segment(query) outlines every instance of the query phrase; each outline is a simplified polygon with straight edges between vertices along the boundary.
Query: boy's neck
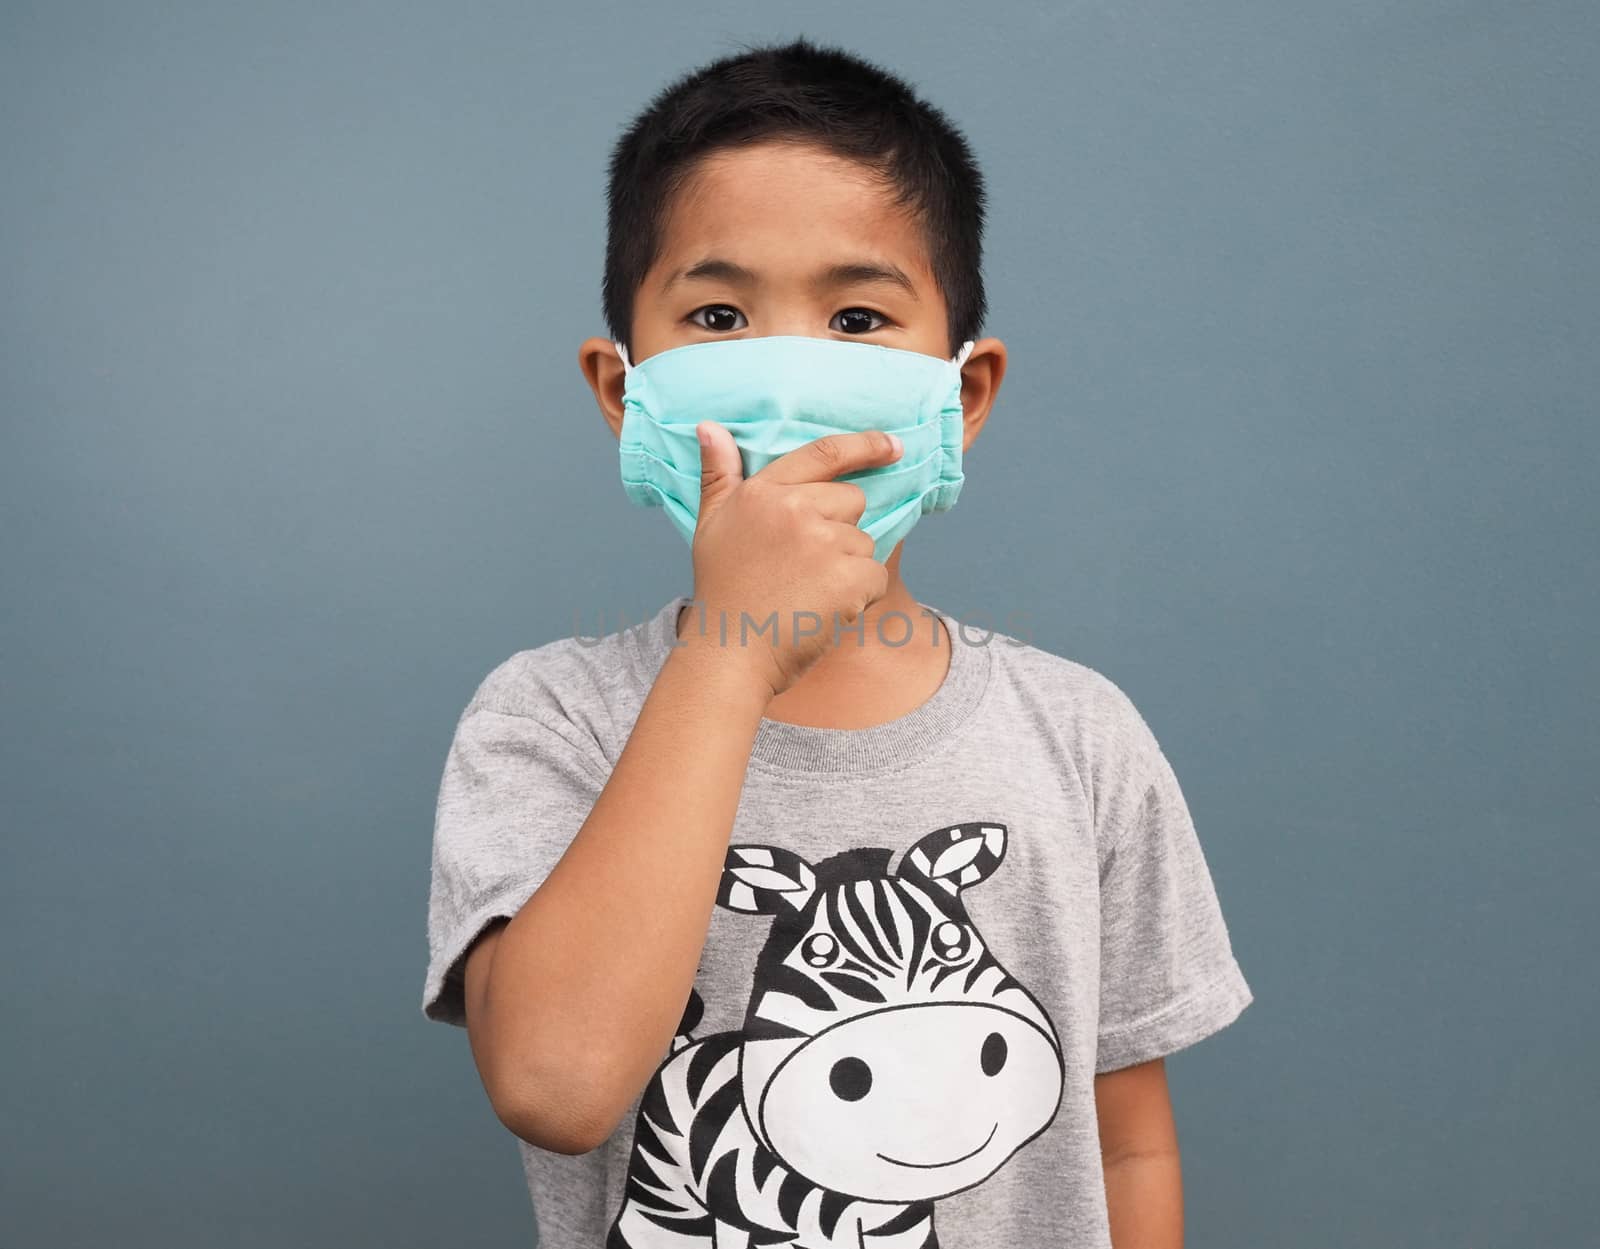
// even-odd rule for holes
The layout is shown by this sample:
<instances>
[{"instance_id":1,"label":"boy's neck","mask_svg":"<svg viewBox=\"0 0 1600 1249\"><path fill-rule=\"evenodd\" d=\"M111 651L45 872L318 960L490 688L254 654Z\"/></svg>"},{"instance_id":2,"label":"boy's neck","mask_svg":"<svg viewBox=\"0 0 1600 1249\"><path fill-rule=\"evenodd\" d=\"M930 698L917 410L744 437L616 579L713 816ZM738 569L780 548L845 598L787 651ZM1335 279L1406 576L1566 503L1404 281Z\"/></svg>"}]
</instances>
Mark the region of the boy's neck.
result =
<instances>
[{"instance_id":1,"label":"boy's neck","mask_svg":"<svg viewBox=\"0 0 1600 1249\"><path fill-rule=\"evenodd\" d=\"M842 633L839 642L823 654L796 683L770 701L764 714L768 719L809 727L851 729L874 727L910 713L929 699L942 685L949 668L951 639L939 618L923 609L898 575L898 550L890 562L890 584L885 596L869 606L852 630ZM686 624L680 612L680 629Z\"/></svg>"}]
</instances>

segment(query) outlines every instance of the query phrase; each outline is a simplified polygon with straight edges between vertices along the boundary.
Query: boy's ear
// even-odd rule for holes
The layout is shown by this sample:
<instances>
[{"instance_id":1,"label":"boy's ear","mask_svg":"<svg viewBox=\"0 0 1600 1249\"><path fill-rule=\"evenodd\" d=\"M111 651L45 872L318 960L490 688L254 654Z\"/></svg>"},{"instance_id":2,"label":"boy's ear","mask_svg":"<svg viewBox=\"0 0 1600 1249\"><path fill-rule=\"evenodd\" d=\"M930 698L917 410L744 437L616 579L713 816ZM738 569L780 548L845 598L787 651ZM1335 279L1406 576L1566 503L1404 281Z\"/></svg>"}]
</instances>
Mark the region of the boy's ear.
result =
<instances>
[{"instance_id":1,"label":"boy's ear","mask_svg":"<svg viewBox=\"0 0 1600 1249\"><path fill-rule=\"evenodd\" d=\"M614 437L620 439L624 411L622 398L624 389L625 371L622 361L611 339L604 337L590 337L581 344L578 357L580 369L594 394L603 418Z\"/></svg>"},{"instance_id":2,"label":"boy's ear","mask_svg":"<svg viewBox=\"0 0 1600 1249\"><path fill-rule=\"evenodd\" d=\"M963 454L975 443L991 411L1007 367L1007 349L1000 339L992 337L978 339L962 368Z\"/></svg>"}]
</instances>

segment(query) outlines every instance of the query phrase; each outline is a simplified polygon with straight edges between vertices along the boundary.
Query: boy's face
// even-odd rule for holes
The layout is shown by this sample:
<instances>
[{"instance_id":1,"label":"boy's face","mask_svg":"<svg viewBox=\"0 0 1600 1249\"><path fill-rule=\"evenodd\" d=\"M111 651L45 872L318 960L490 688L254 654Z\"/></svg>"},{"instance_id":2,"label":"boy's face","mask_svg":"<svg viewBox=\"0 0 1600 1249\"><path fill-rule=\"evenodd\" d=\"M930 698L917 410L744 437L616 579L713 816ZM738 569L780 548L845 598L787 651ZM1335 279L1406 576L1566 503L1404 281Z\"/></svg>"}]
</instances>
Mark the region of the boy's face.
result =
<instances>
[{"instance_id":1,"label":"boy's face","mask_svg":"<svg viewBox=\"0 0 1600 1249\"><path fill-rule=\"evenodd\" d=\"M893 203L890 191L859 165L807 144L769 142L707 155L669 208L661 253L635 295L629 358L636 364L666 349L725 338L798 335L861 341L948 358L954 354L948 339L947 307L929 266L925 240L916 219ZM997 338L979 339L963 369L964 447L970 447L987 416L1005 368L1005 347ZM614 434L621 436L623 367L609 338L590 338L580 347L580 363Z\"/></svg>"}]
</instances>

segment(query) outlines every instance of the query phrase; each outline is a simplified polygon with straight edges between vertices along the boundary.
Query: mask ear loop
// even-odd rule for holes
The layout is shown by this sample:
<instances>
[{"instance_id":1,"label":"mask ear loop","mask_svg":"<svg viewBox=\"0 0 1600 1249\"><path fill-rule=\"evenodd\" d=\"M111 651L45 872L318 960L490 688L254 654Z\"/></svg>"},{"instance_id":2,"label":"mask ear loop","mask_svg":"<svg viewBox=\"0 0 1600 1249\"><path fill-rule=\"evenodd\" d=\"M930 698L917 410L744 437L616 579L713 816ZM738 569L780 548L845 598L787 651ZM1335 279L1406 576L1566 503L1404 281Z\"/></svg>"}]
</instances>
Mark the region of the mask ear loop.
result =
<instances>
[{"instance_id":1,"label":"mask ear loop","mask_svg":"<svg viewBox=\"0 0 1600 1249\"><path fill-rule=\"evenodd\" d=\"M974 348L976 340L968 340L963 346L953 361L959 369L964 364Z\"/></svg>"},{"instance_id":2,"label":"mask ear loop","mask_svg":"<svg viewBox=\"0 0 1600 1249\"><path fill-rule=\"evenodd\" d=\"M625 372L625 376L632 371L634 366L630 363L626 347L620 342L613 340L613 344L624 365Z\"/></svg>"}]
</instances>

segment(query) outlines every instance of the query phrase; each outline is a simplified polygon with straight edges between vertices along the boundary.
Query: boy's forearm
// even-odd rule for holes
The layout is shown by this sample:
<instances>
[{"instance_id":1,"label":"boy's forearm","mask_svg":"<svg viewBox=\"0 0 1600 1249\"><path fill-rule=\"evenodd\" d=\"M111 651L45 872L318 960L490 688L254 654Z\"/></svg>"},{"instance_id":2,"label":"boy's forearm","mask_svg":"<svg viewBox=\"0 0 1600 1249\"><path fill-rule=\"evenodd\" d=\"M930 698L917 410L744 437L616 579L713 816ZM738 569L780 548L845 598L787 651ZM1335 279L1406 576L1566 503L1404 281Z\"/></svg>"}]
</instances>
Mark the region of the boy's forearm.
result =
<instances>
[{"instance_id":1,"label":"boy's forearm","mask_svg":"<svg viewBox=\"0 0 1600 1249\"><path fill-rule=\"evenodd\" d=\"M772 692L736 648L718 648L710 639L694 638L671 651L611 775L585 822L547 878L505 928L494 955L483 1011L500 1096L536 1122L560 1123L590 1139L604 1139L663 1058L688 999L706 937L755 734Z\"/></svg>"},{"instance_id":2,"label":"boy's forearm","mask_svg":"<svg viewBox=\"0 0 1600 1249\"><path fill-rule=\"evenodd\" d=\"M1183 1249L1183 1208L1180 1158L1176 1151L1133 1154L1105 1161L1104 1172L1111 1238L1113 1249Z\"/></svg>"}]
</instances>

